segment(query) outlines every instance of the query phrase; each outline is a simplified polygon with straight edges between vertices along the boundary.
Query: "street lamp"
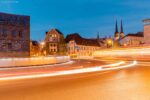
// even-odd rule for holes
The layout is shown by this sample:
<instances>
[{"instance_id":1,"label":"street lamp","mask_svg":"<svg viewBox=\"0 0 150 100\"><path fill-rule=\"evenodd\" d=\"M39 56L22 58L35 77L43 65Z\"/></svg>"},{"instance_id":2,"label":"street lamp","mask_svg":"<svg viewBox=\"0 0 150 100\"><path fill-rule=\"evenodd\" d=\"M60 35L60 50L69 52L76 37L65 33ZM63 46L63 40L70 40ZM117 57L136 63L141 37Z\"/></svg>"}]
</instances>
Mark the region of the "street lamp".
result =
<instances>
[{"instance_id":1,"label":"street lamp","mask_svg":"<svg viewBox=\"0 0 150 100\"><path fill-rule=\"evenodd\" d=\"M113 47L113 41L109 39L107 42L108 47Z\"/></svg>"},{"instance_id":2,"label":"street lamp","mask_svg":"<svg viewBox=\"0 0 150 100\"><path fill-rule=\"evenodd\" d=\"M112 41L110 40L108 40L108 44L111 45L112 43Z\"/></svg>"},{"instance_id":3,"label":"street lamp","mask_svg":"<svg viewBox=\"0 0 150 100\"><path fill-rule=\"evenodd\" d=\"M43 47L45 44L45 42L43 41L39 43L41 44L40 45Z\"/></svg>"}]
</instances>

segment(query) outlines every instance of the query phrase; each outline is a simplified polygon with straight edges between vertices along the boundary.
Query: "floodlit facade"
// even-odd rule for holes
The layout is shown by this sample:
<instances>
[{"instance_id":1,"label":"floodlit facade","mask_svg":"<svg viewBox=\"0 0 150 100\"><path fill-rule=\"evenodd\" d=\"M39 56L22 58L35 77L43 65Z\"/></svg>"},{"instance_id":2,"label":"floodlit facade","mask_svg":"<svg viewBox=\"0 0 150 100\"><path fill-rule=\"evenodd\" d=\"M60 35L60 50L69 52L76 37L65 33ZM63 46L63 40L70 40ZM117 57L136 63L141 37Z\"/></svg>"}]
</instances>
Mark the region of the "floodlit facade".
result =
<instances>
[{"instance_id":1,"label":"floodlit facade","mask_svg":"<svg viewBox=\"0 0 150 100\"><path fill-rule=\"evenodd\" d=\"M101 47L97 39L87 39L83 38L78 34L77 33L73 34L67 35L66 39L68 51L68 55L75 57L80 56L90 56L94 53L93 52L101 49Z\"/></svg>"},{"instance_id":2,"label":"floodlit facade","mask_svg":"<svg viewBox=\"0 0 150 100\"><path fill-rule=\"evenodd\" d=\"M0 13L0 57L26 57L30 55L30 16L18 15L2 13Z\"/></svg>"},{"instance_id":3,"label":"floodlit facade","mask_svg":"<svg viewBox=\"0 0 150 100\"><path fill-rule=\"evenodd\" d=\"M66 46L64 38L63 33L61 32L57 29L53 29L48 32L46 32L45 45L46 45L45 50L46 48L46 54L49 55L65 55L67 50L66 47Z\"/></svg>"},{"instance_id":4,"label":"floodlit facade","mask_svg":"<svg viewBox=\"0 0 150 100\"><path fill-rule=\"evenodd\" d=\"M143 32L139 32L135 34L129 34L125 36L125 37L120 40L120 44L123 46L142 46L144 43L144 39Z\"/></svg>"},{"instance_id":5,"label":"floodlit facade","mask_svg":"<svg viewBox=\"0 0 150 100\"><path fill-rule=\"evenodd\" d=\"M145 44L146 44L150 45L150 19L147 19L143 21L144 23L144 40Z\"/></svg>"}]
</instances>

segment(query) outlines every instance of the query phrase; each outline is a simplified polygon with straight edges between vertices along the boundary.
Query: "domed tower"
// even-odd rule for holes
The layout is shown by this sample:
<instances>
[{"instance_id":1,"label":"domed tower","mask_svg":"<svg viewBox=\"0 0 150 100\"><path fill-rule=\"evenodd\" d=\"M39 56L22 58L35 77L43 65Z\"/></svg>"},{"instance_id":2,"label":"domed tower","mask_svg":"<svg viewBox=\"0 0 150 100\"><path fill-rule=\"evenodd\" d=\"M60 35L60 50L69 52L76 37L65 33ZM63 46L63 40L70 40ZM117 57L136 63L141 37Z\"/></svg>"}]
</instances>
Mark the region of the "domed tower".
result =
<instances>
[{"instance_id":1,"label":"domed tower","mask_svg":"<svg viewBox=\"0 0 150 100\"><path fill-rule=\"evenodd\" d=\"M114 39L117 40L119 39L119 35L118 28L117 21L116 19L116 24L115 28Z\"/></svg>"},{"instance_id":2,"label":"domed tower","mask_svg":"<svg viewBox=\"0 0 150 100\"><path fill-rule=\"evenodd\" d=\"M121 40L124 36L123 27L122 21L121 19L121 25L120 34L120 38Z\"/></svg>"}]
</instances>

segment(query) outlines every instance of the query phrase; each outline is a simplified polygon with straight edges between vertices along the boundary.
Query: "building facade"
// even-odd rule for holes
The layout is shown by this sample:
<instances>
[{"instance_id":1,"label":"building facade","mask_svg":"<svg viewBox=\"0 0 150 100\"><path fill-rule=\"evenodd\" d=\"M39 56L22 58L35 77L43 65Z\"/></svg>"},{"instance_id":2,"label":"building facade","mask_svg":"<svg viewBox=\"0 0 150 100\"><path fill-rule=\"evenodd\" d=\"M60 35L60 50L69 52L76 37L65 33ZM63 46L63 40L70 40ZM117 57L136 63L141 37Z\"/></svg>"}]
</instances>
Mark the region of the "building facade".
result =
<instances>
[{"instance_id":1,"label":"building facade","mask_svg":"<svg viewBox=\"0 0 150 100\"><path fill-rule=\"evenodd\" d=\"M147 19L143 21L144 23L144 41L146 45L150 45L150 19Z\"/></svg>"},{"instance_id":2,"label":"building facade","mask_svg":"<svg viewBox=\"0 0 150 100\"><path fill-rule=\"evenodd\" d=\"M99 50L101 49L100 45L97 39L87 39L83 38L77 33L73 34L67 35L66 39L65 39L67 43L68 52L68 56L69 55L73 57L82 56L90 56L92 55L94 51Z\"/></svg>"},{"instance_id":3,"label":"building facade","mask_svg":"<svg viewBox=\"0 0 150 100\"><path fill-rule=\"evenodd\" d=\"M48 32L46 32L46 36L45 41L46 45L45 50L46 48L46 54L49 55L65 55L67 51L65 40L62 32L61 32L57 29L53 29Z\"/></svg>"},{"instance_id":4,"label":"building facade","mask_svg":"<svg viewBox=\"0 0 150 100\"><path fill-rule=\"evenodd\" d=\"M123 38L120 40L120 44L123 46L142 46L144 43L144 39L143 32L137 32L139 33L128 34Z\"/></svg>"},{"instance_id":5,"label":"building facade","mask_svg":"<svg viewBox=\"0 0 150 100\"><path fill-rule=\"evenodd\" d=\"M36 41L31 40L30 43L30 56L38 56L40 53L40 46L38 42Z\"/></svg>"},{"instance_id":6,"label":"building facade","mask_svg":"<svg viewBox=\"0 0 150 100\"><path fill-rule=\"evenodd\" d=\"M30 55L30 17L28 16L20 15L8 14L4 13L0 13L0 57L26 57Z\"/></svg>"}]
</instances>

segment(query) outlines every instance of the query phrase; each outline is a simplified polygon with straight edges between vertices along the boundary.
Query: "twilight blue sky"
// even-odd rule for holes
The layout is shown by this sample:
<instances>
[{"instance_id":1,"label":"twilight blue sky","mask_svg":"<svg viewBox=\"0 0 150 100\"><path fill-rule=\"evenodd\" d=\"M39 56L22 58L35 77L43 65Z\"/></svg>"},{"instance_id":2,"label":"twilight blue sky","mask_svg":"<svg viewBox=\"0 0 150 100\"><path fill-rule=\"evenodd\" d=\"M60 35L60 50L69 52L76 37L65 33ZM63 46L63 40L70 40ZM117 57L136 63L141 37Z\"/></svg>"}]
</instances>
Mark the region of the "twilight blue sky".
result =
<instances>
[{"instance_id":1,"label":"twilight blue sky","mask_svg":"<svg viewBox=\"0 0 150 100\"><path fill-rule=\"evenodd\" d=\"M113 36L115 27L115 22L117 18L120 26L120 20L123 19L123 22L125 34L133 32L143 31L143 25L142 20L146 18L150 18L150 0L0 0L0 12L3 12L15 14L20 14L27 15L31 16L31 38L34 39L39 40L44 39L45 35L45 32L52 28L57 28L65 34L65 35L71 33L77 32L81 34L81 36L88 37L96 37L97 33L98 32L99 32L101 37L103 37L111 35Z\"/></svg>"}]
</instances>

